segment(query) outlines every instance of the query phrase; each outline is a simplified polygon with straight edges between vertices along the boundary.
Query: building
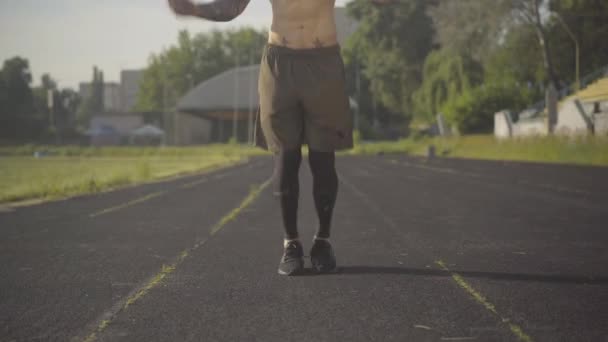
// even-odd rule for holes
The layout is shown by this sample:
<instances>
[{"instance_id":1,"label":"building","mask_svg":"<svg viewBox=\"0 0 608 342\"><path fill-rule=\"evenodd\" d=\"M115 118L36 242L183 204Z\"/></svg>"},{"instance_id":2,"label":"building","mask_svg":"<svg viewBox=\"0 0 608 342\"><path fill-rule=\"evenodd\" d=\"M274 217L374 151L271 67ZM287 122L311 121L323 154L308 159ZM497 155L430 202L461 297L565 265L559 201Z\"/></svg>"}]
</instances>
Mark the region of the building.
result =
<instances>
[{"instance_id":1,"label":"building","mask_svg":"<svg viewBox=\"0 0 608 342\"><path fill-rule=\"evenodd\" d=\"M123 70L121 73L121 110L125 112L132 112L136 104L139 91L140 83L143 77L144 70Z\"/></svg>"},{"instance_id":2,"label":"building","mask_svg":"<svg viewBox=\"0 0 608 342\"><path fill-rule=\"evenodd\" d=\"M121 86L119 83L111 82L105 82L104 85L104 100L103 98L104 109L108 111L121 111L123 107L122 102L122 95ZM83 83L85 82L79 84L79 95L84 99L88 98L91 95L92 87L91 83Z\"/></svg>"},{"instance_id":3,"label":"building","mask_svg":"<svg viewBox=\"0 0 608 342\"><path fill-rule=\"evenodd\" d=\"M172 142L179 145L188 144L198 144L214 142L226 142L233 138L240 142L245 142L251 139L253 132L253 125L259 102L257 89L259 69L259 65L252 65L228 70L199 84L178 101L173 121Z\"/></svg>"},{"instance_id":4,"label":"building","mask_svg":"<svg viewBox=\"0 0 608 342\"><path fill-rule=\"evenodd\" d=\"M515 120L511 112L506 110L495 113L494 122L494 133L497 138L506 138L532 136L544 136L550 134L569 136L584 135L608 135L608 67L604 71L604 76L592 81L579 91L563 99L558 103L555 122L550 124L546 110L539 111L534 109L529 109L520 113Z\"/></svg>"},{"instance_id":5,"label":"building","mask_svg":"<svg viewBox=\"0 0 608 342\"><path fill-rule=\"evenodd\" d=\"M111 82L104 83L104 111L101 113L94 113L90 122L87 134L90 138L90 143L97 146L102 145L117 145L129 143L131 141L129 138L135 130L140 129L146 124L153 125L158 129L162 124L162 113L141 113L134 110L136 104L139 91L139 84L143 76L144 70L123 70L120 75L121 83ZM91 83L83 83L79 84L79 93L81 97L85 99L91 95L92 87Z\"/></svg>"},{"instance_id":6,"label":"building","mask_svg":"<svg viewBox=\"0 0 608 342\"><path fill-rule=\"evenodd\" d=\"M131 112L136 104L139 91L139 84L143 76L144 70L123 70L121 73L121 79L120 83L112 82L104 82L104 110L112 112ZM92 87L90 82L82 82L79 86L79 94L83 99L90 96Z\"/></svg>"}]
</instances>

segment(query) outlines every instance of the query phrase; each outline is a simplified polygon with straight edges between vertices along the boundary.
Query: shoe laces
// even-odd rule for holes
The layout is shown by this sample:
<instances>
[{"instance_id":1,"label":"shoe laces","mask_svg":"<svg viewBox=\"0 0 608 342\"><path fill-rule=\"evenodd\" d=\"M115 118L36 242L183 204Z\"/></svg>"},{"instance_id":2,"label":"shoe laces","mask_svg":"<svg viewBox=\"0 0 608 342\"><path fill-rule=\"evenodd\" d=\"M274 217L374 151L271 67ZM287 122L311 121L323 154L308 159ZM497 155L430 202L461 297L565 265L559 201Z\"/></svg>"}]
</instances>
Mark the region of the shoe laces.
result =
<instances>
[{"instance_id":1,"label":"shoe laces","mask_svg":"<svg viewBox=\"0 0 608 342\"><path fill-rule=\"evenodd\" d=\"M289 242L285 248L284 254L284 258L285 260L292 259L296 259L301 257L300 253L299 252L299 246L298 242L294 241L290 242Z\"/></svg>"}]
</instances>

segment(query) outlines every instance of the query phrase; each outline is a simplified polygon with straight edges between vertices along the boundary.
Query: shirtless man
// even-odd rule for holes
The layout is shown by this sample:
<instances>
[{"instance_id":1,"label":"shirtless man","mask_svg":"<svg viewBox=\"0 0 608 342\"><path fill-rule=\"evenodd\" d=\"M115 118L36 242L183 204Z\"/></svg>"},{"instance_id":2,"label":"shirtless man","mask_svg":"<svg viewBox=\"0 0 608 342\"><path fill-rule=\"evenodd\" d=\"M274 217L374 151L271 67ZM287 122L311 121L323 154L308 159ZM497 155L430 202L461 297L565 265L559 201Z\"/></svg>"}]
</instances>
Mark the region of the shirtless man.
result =
<instances>
[{"instance_id":1,"label":"shirtless man","mask_svg":"<svg viewBox=\"0 0 608 342\"><path fill-rule=\"evenodd\" d=\"M275 169L276 193L280 200L284 229L284 252L277 272L282 275L297 275L304 269L303 248L298 236L297 213L299 194L298 173L302 157L301 146L306 143L309 148L309 162L313 177L313 196L319 220L319 226L313 240L310 256L313 269L319 272L332 272L336 270L336 260L330 242L330 225L338 188L338 180L335 168L335 151L353 147L352 118L345 89L344 68L337 39L334 15L335 0L271 0L273 16L267 44L264 50L259 75L260 118L259 123L264 136L259 135L258 144L271 150L275 155ZM217 0L202 4L195 4L188 0L168 0L175 14L197 17L213 21L230 21L242 13L250 0ZM371 0L379 4L388 3L392 0Z\"/></svg>"}]
</instances>

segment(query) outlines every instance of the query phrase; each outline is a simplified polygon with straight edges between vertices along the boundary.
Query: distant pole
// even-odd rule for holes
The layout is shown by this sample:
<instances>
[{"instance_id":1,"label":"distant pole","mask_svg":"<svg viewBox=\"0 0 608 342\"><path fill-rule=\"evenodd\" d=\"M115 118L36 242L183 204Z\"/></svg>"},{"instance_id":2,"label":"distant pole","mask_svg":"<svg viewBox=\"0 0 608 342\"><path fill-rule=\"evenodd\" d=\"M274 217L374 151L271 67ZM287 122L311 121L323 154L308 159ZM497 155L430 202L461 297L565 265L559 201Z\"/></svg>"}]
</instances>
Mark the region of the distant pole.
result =
<instances>
[{"instance_id":1,"label":"distant pole","mask_svg":"<svg viewBox=\"0 0 608 342\"><path fill-rule=\"evenodd\" d=\"M360 131L360 117L361 97L360 70L359 55L357 52L356 61L356 83L357 103L355 115L355 128L359 135L360 134L359 129Z\"/></svg>"},{"instance_id":2,"label":"distant pole","mask_svg":"<svg viewBox=\"0 0 608 342\"><path fill-rule=\"evenodd\" d=\"M190 73L188 74L186 75L188 76L186 76L189 81L189 90L192 90L194 87L194 79L192 74Z\"/></svg>"},{"instance_id":3,"label":"distant pole","mask_svg":"<svg viewBox=\"0 0 608 342\"><path fill-rule=\"evenodd\" d=\"M167 89L166 80L163 76L162 87L162 107L163 117L167 118L170 115L167 110ZM179 145L179 113L175 112L173 116L173 145Z\"/></svg>"},{"instance_id":4,"label":"distant pole","mask_svg":"<svg viewBox=\"0 0 608 342\"><path fill-rule=\"evenodd\" d=\"M47 90L47 103L49 111L49 122L52 128L53 126L54 128L54 118L53 114L54 102L54 93L52 89L48 89L50 90Z\"/></svg>"},{"instance_id":5,"label":"distant pole","mask_svg":"<svg viewBox=\"0 0 608 342\"><path fill-rule=\"evenodd\" d=\"M561 15L557 14L556 16L563 27L573 41L575 45L575 80L576 78L575 85L575 90L580 90L580 55L579 42L574 34L567 25L561 16Z\"/></svg>"},{"instance_id":6,"label":"distant pole","mask_svg":"<svg viewBox=\"0 0 608 342\"><path fill-rule=\"evenodd\" d=\"M250 72L248 76L249 76L249 101L248 106L249 104L248 123L248 144L253 144L253 92L255 86L253 82L254 79L253 74L255 73ZM253 66L253 48L250 51L250 56L249 67Z\"/></svg>"},{"instance_id":7,"label":"distant pole","mask_svg":"<svg viewBox=\"0 0 608 342\"><path fill-rule=\"evenodd\" d=\"M53 89L49 89L48 91L47 89L47 103L49 110L49 124L55 138L55 142L57 143L58 141L58 137L55 125L54 110L54 91Z\"/></svg>"},{"instance_id":8,"label":"distant pole","mask_svg":"<svg viewBox=\"0 0 608 342\"><path fill-rule=\"evenodd\" d=\"M235 78L234 100L233 117L233 130L232 137L234 142L238 142L237 133L237 119L238 111L237 106L238 106L239 84L239 56L238 51L239 50L235 49L235 57L236 61Z\"/></svg>"}]
</instances>

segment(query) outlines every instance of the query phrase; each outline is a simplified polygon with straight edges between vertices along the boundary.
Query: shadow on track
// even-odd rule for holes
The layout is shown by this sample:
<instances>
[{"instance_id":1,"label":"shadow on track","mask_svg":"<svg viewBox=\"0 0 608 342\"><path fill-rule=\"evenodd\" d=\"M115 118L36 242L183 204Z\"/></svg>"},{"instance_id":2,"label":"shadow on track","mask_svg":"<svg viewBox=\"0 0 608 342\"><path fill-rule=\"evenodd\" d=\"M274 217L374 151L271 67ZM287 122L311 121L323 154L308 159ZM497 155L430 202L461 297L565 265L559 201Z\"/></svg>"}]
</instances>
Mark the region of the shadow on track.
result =
<instances>
[{"instance_id":1,"label":"shadow on track","mask_svg":"<svg viewBox=\"0 0 608 342\"><path fill-rule=\"evenodd\" d=\"M343 266L334 274L343 275L354 275L389 274L422 276L449 277L456 273L464 277L479 278L484 278L494 280L504 280L517 281L538 282L561 283L599 285L604 285L608 284L608 277L550 274L535 274L505 273L474 271L455 270L447 271L432 269L426 269L397 267L375 266ZM315 273L308 268L301 276L322 275Z\"/></svg>"}]
</instances>

